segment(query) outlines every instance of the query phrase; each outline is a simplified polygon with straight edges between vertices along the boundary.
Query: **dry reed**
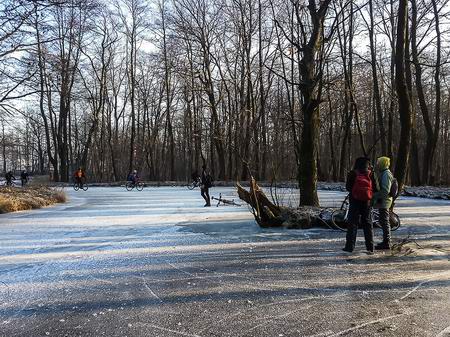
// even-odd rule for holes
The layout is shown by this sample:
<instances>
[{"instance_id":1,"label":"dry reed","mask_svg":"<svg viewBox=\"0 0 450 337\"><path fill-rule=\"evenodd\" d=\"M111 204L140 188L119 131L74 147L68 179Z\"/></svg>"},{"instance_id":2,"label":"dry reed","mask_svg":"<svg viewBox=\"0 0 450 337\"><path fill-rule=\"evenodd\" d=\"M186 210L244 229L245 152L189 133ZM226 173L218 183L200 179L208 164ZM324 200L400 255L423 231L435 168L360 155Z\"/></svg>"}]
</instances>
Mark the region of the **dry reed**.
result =
<instances>
[{"instance_id":1,"label":"dry reed","mask_svg":"<svg viewBox=\"0 0 450 337\"><path fill-rule=\"evenodd\" d=\"M0 213L5 213L25 210L36 209L52 205L58 203L62 203L66 201L67 197L65 193L62 189L47 187L49 186L31 186L26 188L14 187L4 187L0 188Z\"/></svg>"}]
</instances>

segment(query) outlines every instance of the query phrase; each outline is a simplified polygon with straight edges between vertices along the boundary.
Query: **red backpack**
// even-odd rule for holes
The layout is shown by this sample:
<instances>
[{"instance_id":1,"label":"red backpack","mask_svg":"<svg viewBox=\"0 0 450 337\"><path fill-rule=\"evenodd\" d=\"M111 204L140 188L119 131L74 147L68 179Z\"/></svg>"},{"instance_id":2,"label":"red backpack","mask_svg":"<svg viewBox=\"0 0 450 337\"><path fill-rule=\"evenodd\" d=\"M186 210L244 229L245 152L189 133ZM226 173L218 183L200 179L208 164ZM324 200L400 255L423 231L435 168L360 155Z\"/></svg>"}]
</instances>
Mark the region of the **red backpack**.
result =
<instances>
[{"instance_id":1,"label":"red backpack","mask_svg":"<svg viewBox=\"0 0 450 337\"><path fill-rule=\"evenodd\" d=\"M356 176L355 181L352 188L352 192L351 194L353 198L353 199L361 201L368 201L372 199L373 195L372 180L370 176L370 171L363 173L356 172Z\"/></svg>"}]
</instances>

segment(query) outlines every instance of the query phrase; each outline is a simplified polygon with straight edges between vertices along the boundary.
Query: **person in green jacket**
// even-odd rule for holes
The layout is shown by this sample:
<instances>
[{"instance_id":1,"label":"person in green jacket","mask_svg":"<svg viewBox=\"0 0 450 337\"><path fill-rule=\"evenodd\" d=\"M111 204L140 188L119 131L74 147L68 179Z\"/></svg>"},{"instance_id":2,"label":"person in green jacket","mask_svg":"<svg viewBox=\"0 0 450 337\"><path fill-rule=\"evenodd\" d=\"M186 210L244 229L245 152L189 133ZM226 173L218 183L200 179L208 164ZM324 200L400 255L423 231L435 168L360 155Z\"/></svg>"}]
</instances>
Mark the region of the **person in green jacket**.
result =
<instances>
[{"instance_id":1,"label":"person in green jacket","mask_svg":"<svg viewBox=\"0 0 450 337\"><path fill-rule=\"evenodd\" d=\"M375 179L377 187L377 192L374 193L373 198L373 206L379 210L379 222L383 231L383 241L379 243L375 246L375 249L391 249L391 231L389 217L389 211L392 205L393 198L390 194L391 188L394 178L389 168L390 166L390 157L381 157L377 159L375 171Z\"/></svg>"}]
</instances>

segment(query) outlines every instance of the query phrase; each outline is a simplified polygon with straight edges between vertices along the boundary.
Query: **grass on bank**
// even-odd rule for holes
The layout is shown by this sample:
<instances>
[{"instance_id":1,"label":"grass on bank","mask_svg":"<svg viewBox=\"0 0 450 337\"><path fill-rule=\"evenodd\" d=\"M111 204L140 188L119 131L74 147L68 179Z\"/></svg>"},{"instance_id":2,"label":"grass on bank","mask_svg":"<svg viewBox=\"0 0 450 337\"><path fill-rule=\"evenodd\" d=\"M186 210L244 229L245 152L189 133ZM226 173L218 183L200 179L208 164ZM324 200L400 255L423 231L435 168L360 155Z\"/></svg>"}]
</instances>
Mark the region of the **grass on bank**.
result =
<instances>
[{"instance_id":1,"label":"grass on bank","mask_svg":"<svg viewBox=\"0 0 450 337\"><path fill-rule=\"evenodd\" d=\"M0 214L24 210L36 209L52 205L58 203L66 203L67 197L64 191L60 189L43 186L31 186L26 188L14 187L4 187L0 188Z\"/></svg>"}]
</instances>

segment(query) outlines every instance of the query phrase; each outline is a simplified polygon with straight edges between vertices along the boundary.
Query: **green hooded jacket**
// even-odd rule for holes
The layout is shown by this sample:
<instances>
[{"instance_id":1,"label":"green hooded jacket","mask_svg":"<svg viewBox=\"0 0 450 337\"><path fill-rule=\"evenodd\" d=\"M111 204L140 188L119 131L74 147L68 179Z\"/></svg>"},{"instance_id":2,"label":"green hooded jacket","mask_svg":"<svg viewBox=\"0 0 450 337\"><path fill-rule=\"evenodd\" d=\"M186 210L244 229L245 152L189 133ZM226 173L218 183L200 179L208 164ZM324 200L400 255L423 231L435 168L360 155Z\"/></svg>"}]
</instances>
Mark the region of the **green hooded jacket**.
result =
<instances>
[{"instance_id":1,"label":"green hooded jacket","mask_svg":"<svg viewBox=\"0 0 450 337\"><path fill-rule=\"evenodd\" d=\"M374 193L372 201L374 207L381 209L390 209L393 199L390 195L391 186L394 178L390 170L389 171L390 163L390 158L386 157L378 157L375 173L375 179L377 187L377 192Z\"/></svg>"}]
</instances>

